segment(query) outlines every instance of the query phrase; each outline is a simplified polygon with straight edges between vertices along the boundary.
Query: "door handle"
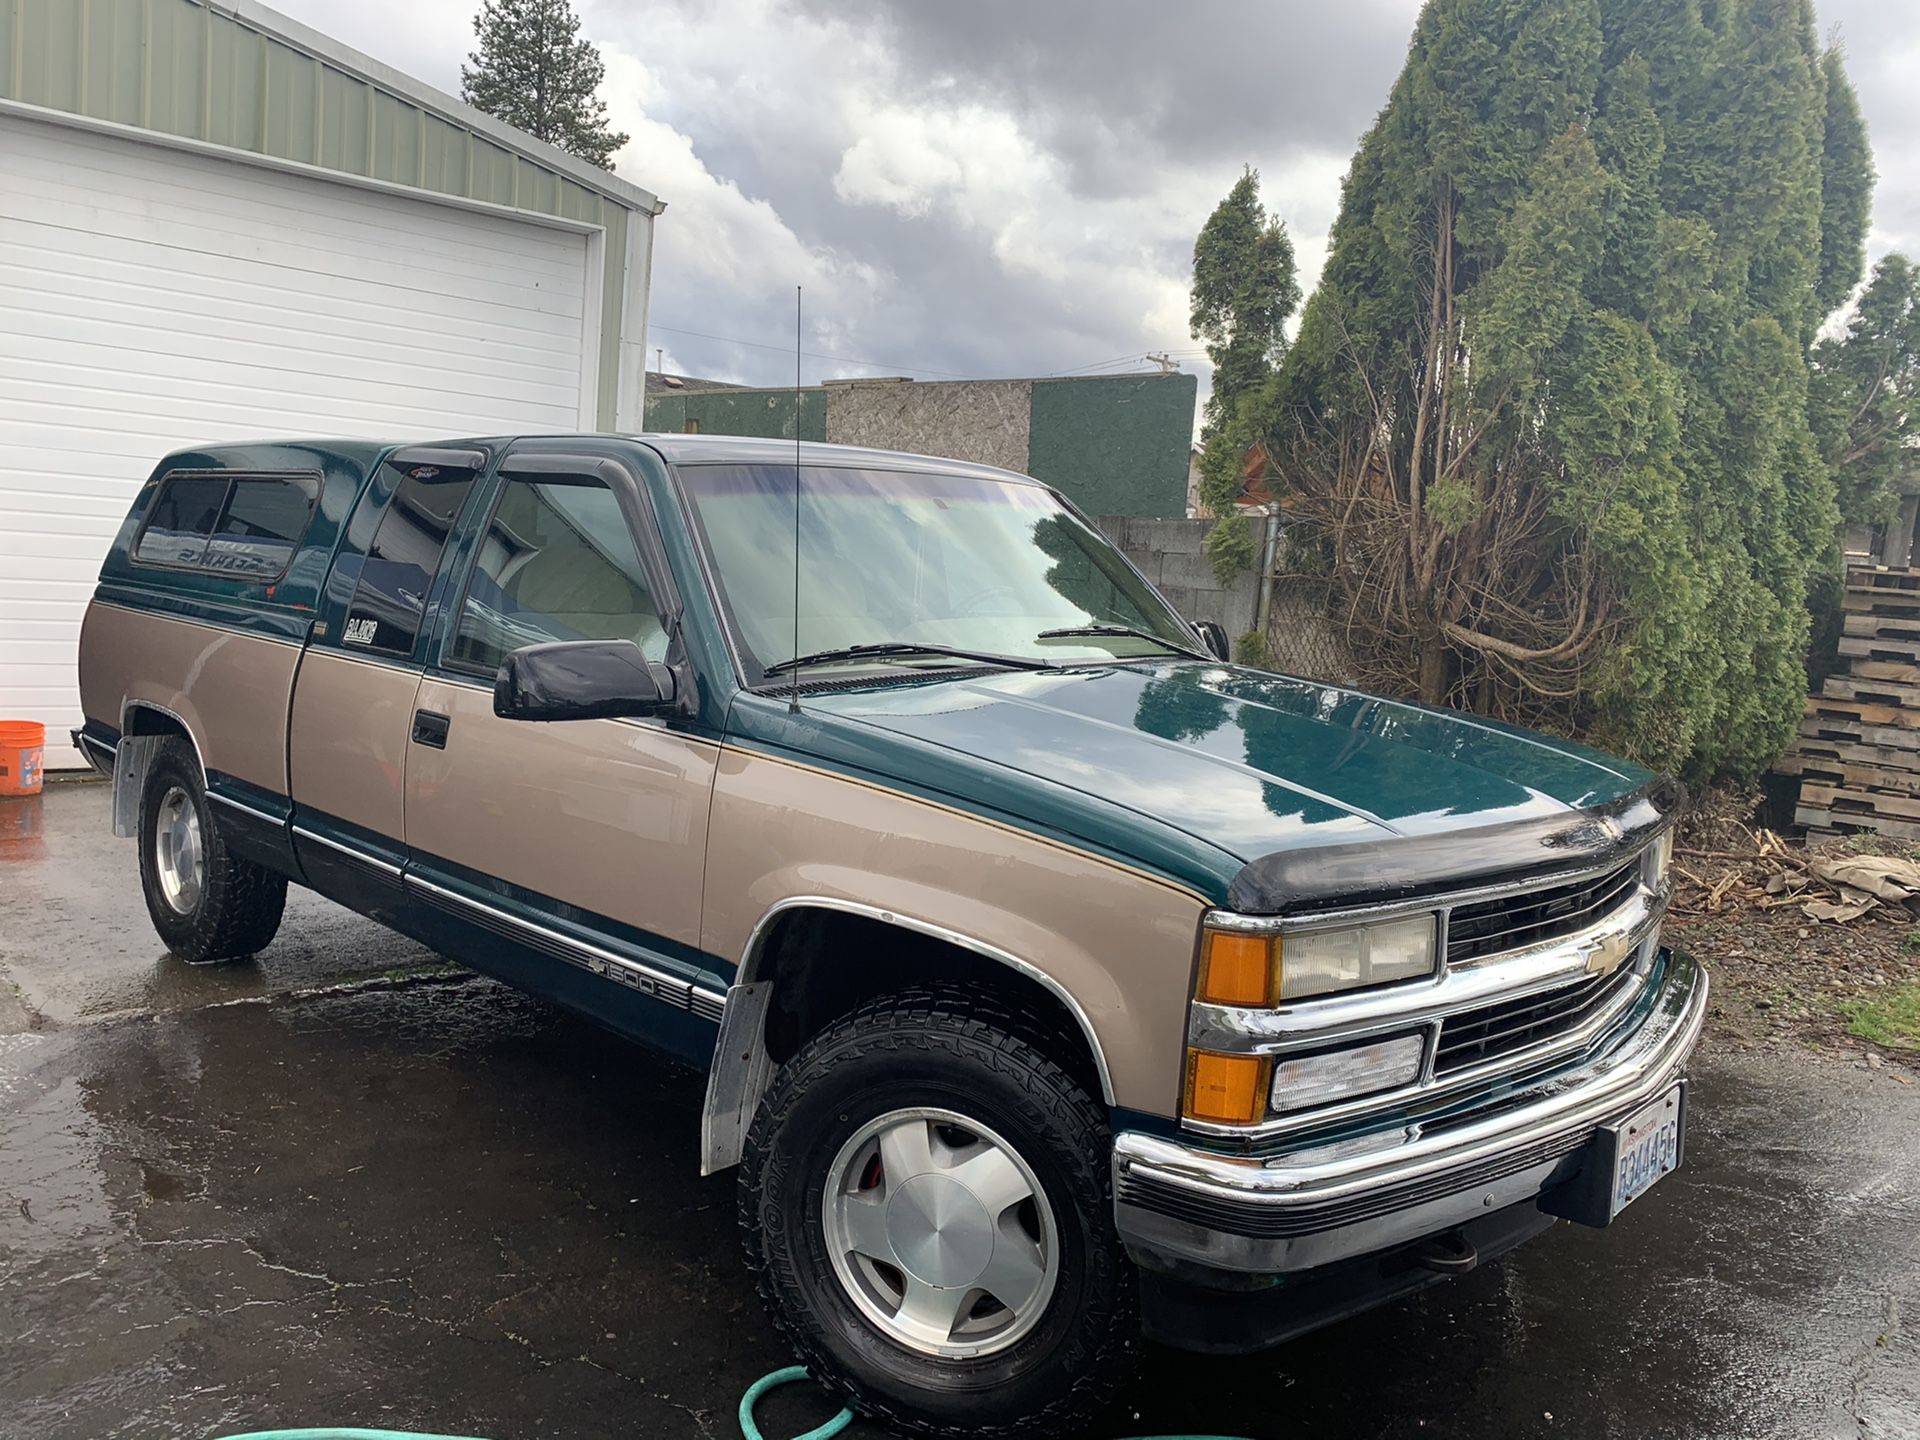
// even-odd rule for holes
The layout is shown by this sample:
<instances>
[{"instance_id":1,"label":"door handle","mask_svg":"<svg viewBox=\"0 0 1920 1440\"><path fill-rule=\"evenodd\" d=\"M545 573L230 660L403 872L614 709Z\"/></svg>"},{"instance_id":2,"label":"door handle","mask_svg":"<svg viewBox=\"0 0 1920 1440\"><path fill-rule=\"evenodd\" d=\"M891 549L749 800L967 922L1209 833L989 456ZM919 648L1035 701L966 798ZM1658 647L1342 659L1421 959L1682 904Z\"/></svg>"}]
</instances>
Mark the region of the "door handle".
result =
<instances>
[{"instance_id":1,"label":"door handle","mask_svg":"<svg viewBox=\"0 0 1920 1440\"><path fill-rule=\"evenodd\" d=\"M451 719L446 715L419 709L413 718L412 739L414 743L440 749L446 748Z\"/></svg>"}]
</instances>

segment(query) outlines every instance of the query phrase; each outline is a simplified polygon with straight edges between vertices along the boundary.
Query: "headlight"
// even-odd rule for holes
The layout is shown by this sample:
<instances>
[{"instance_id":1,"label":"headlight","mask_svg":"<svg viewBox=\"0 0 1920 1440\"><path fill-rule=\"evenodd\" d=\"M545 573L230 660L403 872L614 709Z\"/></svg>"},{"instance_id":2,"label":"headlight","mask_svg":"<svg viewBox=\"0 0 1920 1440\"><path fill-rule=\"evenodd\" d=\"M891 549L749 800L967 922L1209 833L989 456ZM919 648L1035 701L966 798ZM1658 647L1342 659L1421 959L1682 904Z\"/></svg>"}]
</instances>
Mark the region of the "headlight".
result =
<instances>
[{"instance_id":1,"label":"headlight","mask_svg":"<svg viewBox=\"0 0 1920 1440\"><path fill-rule=\"evenodd\" d=\"M1204 938L1197 997L1205 1003L1257 1007L1432 974L1436 966L1435 919L1430 913L1370 924L1257 935L1209 929Z\"/></svg>"}]
</instances>

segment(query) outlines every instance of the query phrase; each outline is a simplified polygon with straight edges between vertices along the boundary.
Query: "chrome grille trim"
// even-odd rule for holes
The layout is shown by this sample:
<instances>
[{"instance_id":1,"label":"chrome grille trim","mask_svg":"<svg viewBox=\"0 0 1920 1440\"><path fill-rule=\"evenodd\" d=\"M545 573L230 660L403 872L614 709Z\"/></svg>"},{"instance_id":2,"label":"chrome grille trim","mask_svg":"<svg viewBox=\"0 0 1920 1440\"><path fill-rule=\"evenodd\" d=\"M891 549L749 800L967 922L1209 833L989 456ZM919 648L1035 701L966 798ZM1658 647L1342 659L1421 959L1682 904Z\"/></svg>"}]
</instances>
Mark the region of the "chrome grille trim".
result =
<instances>
[{"instance_id":1,"label":"chrome grille trim","mask_svg":"<svg viewBox=\"0 0 1920 1440\"><path fill-rule=\"evenodd\" d=\"M1638 856L1595 878L1567 882L1490 901L1452 904L1448 910L1446 955L1449 965L1463 965L1496 958L1502 954L1575 932L1624 901L1638 880L1643 858Z\"/></svg>"},{"instance_id":2,"label":"chrome grille trim","mask_svg":"<svg viewBox=\"0 0 1920 1440\"><path fill-rule=\"evenodd\" d=\"M1281 1056L1402 1034L1423 1035L1426 1057L1414 1083L1335 1104L1283 1114L1249 1126L1183 1119L1183 1130L1254 1145L1282 1137L1308 1139L1315 1133L1394 1111L1417 1112L1588 1055L1644 994L1653 971L1669 895L1667 884L1647 871L1656 836L1625 860L1425 900L1291 917L1207 916L1208 926L1244 933L1281 935L1415 914L1436 914L1441 958L1434 976L1262 1008L1190 1003L1189 1045L1224 1053ZM1530 934L1550 925L1553 932L1513 948L1454 961L1449 940L1450 916L1457 910L1495 904L1521 920L1506 933ZM1572 903L1545 921L1527 920L1529 896Z\"/></svg>"},{"instance_id":3,"label":"chrome grille trim","mask_svg":"<svg viewBox=\"0 0 1920 1440\"><path fill-rule=\"evenodd\" d=\"M1594 976L1543 994L1500 1001L1476 1011L1464 1012L1441 1021L1435 1054L1434 1073L1442 1075L1515 1052L1556 1035L1575 1030L1598 1013L1605 1013L1637 976L1645 978L1638 964L1607 974Z\"/></svg>"}]
</instances>

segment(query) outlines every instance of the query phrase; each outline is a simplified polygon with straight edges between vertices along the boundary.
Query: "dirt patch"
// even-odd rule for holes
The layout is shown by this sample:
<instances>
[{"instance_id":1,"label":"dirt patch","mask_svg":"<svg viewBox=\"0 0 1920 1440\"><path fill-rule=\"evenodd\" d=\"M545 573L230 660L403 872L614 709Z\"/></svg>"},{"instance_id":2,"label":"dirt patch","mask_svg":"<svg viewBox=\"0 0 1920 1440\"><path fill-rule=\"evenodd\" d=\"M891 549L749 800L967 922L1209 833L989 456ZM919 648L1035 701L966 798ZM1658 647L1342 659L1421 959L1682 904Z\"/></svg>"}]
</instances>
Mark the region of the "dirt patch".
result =
<instances>
[{"instance_id":1,"label":"dirt patch","mask_svg":"<svg viewBox=\"0 0 1920 1440\"><path fill-rule=\"evenodd\" d=\"M1721 791L1704 794L1681 823L1674 866L1675 904L1665 929L1667 939L1710 967L1715 987L1709 1026L1721 1044L1738 1051L1789 1045L1810 1048L1908 1082L1920 1067L1920 1052L1899 1043L1881 1045L1854 1031L1886 1032L1885 1027L1858 1022L1863 1005L1874 1013L1903 1006L1911 987L1920 986L1920 916L1910 902L1885 901L1844 924L1816 918L1805 906L1840 897L1843 891L1808 874L1811 863L1862 854L1915 858L1915 849L1866 835L1807 842L1770 835L1753 824L1756 794Z\"/></svg>"}]
</instances>

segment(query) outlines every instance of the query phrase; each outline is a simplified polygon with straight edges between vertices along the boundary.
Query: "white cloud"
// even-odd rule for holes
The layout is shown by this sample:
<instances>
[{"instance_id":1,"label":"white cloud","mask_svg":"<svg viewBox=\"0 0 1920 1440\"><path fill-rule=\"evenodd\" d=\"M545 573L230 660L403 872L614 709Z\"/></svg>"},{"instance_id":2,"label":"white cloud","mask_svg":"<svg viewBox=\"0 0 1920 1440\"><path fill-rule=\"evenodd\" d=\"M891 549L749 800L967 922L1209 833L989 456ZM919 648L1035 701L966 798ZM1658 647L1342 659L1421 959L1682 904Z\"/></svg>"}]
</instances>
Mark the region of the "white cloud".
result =
<instances>
[{"instance_id":1,"label":"white cloud","mask_svg":"<svg viewBox=\"0 0 1920 1440\"><path fill-rule=\"evenodd\" d=\"M1355 0L1343 6L1248 10L1241 48L1224 55L1187 11L1153 0L1105 0L1093 25L1094 7L994 0L906 8L859 0L578 0L584 34L602 49L611 120L634 138L616 159L621 173L669 202L656 234L652 338L692 372L774 385L791 376L792 286L808 288L808 349L844 358L808 361L808 375L870 373L1021 375L1091 367L1098 361L1166 349L1206 379L1204 358L1186 330L1191 238L1246 162L1261 169L1265 201L1291 229L1303 290L1318 278L1347 160L1403 60L1416 0ZM1920 170L1905 139L1920 122L1908 75L1915 37L1885 0L1820 0L1820 23L1842 23L1882 171L1871 248L1920 244ZM477 0L270 0L292 15L431 83L457 91Z\"/></svg>"},{"instance_id":2,"label":"white cloud","mask_svg":"<svg viewBox=\"0 0 1920 1440\"><path fill-rule=\"evenodd\" d=\"M766 200L747 196L735 182L716 177L700 157L693 139L647 113L646 102L654 88L649 68L628 54L611 50L606 56L610 122L632 137L614 159L617 165L669 201L668 215L657 228L656 279L703 291L722 287L746 302L790 293L796 284L816 289L844 313L867 305L889 282L883 271L825 247L807 245Z\"/></svg>"}]
</instances>

